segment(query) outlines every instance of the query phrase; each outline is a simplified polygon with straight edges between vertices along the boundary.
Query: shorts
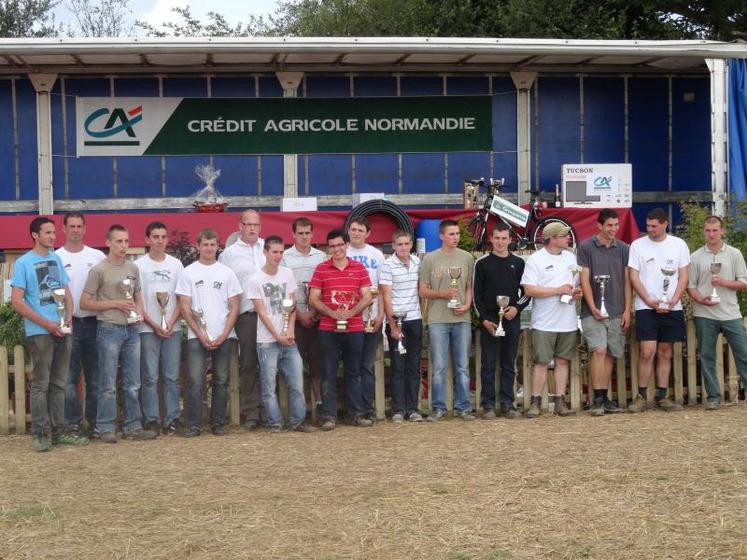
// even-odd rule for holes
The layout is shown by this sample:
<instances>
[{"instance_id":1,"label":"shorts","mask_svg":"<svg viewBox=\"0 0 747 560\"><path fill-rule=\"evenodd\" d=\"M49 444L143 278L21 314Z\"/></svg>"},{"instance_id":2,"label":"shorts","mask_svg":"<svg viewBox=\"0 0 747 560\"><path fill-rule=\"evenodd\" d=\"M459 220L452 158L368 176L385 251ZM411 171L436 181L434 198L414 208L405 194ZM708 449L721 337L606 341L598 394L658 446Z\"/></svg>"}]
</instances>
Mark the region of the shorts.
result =
<instances>
[{"instance_id":1,"label":"shorts","mask_svg":"<svg viewBox=\"0 0 747 560\"><path fill-rule=\"evenodd\" d=\"M615 358L620 358L624 357L625 345L625 333L621 326L621 319L617 317L601 320L603 321L596 320L593 316L589 316L582 319L581 323L583 335L586 341L589 351L606 348L611 356Z\"/></svg>"},{"instance_id":2,"label":"shorts","mask_svg":"<svg viewBox=\"0 0 747 560\"><path fill-rule=\"evenodd\" d=\"M686 341L686 336L684 314L683 310L671 311L667 313L658 313L652 309L637 310L635 315L636 323L636 337L638 341L677 342Z\"/></svg>"},{"instance_id":3,"label":"shorts","mask_svg":"<svg viewBox=\"0 0 747 560\"><path fill-rule=\"evenodd\" d=\"M571 360L577 351L577 331L565 332L555 332L541 331L533 329L532 332L533 356L534 363L541 364L547 364L553 360L556 356L564 359Z\"/></svg>"}]
</instances>

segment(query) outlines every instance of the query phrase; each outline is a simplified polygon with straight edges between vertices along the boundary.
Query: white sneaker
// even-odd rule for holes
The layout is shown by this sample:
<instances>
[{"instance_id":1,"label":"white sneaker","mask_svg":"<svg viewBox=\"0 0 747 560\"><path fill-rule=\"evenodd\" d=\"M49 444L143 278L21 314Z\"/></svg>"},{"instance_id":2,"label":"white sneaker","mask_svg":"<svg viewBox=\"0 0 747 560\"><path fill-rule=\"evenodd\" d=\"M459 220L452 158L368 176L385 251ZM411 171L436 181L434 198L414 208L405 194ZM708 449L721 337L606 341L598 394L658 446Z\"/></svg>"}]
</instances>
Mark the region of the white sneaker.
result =
<instances>
[{"instance_id":1,"label":"white sneaker","mask_svg":"<svg viewBox=\"0 0 747 560\"><path fill-rule=\"evenodd\" d=\"M408 421L413 422L422 422L423 418L421 414L417 412L412 412L408 417Z\"/></svg>"},{"instance_id":2,"label":"white sneaker","mask_svg":"<svg viewBox=\"0 0 747 560\"><path fill-rule=\"evenodd\" d=\"M392 422L397 423L402 423L404 421L404 417L403 414L399 413L397 413L392 416Z\"/></svg>"}]
</instances>

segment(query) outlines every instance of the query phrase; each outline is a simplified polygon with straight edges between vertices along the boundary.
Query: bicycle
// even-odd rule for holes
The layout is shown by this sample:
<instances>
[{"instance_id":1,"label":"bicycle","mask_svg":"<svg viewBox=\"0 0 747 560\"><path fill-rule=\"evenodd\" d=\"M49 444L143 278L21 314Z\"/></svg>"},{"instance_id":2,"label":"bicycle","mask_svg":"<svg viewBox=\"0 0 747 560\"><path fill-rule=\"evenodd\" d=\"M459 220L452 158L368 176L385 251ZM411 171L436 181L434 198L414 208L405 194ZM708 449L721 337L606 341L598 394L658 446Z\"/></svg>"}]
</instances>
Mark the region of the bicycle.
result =
<instances>
[{"instance_id":1,"label":"bicycle","mask_svg":"<svg viewBox=\"0 0 747 560\"><path fill-rule=\"evenodd\" d=\"M504 184L504 179L497 180L492 178L487 182L487 192L482 206L468 224L467 231L475 241L475 251L486 251L488 247L488 222L491 215L508 226L511 239L510 251L529 249L537 250L545 246L542 233L546 225L555 222L560 223L569 228L570 243L568 248L575 249L578 241L576 232L572 225L560 217L551 215L542 218L544 207L541 191L525 191L533 198L528 211L500 196L500 191ZM485 178L465 180L465 184L471 184L479 194L481 188L486 187Z\"/></svg>"}]
</instances>

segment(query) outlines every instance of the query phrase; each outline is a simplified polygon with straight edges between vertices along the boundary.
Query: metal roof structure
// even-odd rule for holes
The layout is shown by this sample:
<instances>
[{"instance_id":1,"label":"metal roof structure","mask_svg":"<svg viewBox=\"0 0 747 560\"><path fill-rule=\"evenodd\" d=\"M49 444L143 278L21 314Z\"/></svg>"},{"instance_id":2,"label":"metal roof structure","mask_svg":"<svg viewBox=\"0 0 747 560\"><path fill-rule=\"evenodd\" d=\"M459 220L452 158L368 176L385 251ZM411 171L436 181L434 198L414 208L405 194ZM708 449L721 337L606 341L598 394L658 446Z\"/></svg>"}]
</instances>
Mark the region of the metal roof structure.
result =
<instances>
[{"instance_id":1,"label":"metal roof structure","mask_svg":"<svg viewBox=\"0 0 747 560\"><path fill-rule=\"evenodd\" d=\"M130 38L80 39L74 38L0 39L0 74L58 73L71 74L101 73L138 74L193 72L198 71L216 73L293 71L316 72L441 72L458 73L527 71L542 72L655 73L708 72L706 59L747 58L747 44L698 40L670 41L649 41L483 38L403 38L399 37L341 38L251 37L243 38Z\"/></svg>"}]
</instances>

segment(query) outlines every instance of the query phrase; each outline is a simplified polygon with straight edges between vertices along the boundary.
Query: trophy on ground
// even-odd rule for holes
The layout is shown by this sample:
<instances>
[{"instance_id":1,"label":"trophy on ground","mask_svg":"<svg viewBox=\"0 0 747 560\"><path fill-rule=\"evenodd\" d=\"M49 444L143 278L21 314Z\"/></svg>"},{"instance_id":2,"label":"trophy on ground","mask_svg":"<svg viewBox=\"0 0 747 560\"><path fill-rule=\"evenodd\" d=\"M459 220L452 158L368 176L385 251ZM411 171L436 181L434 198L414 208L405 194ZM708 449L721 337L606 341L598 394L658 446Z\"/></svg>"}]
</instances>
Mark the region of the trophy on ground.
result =
<instances>
[{"instance_id":1,"label":"trophy on ground","mask_svg":"<svg viewBox=\"0 0 747 560\"><path fill-rule=\"evenodd\" d=\"M576 276L580 273L581 269L578 265L572 265L568 267L571 274L571 286L575 288L576 284ZM568 304L573 304L574 300L572 295L566 294L560 295L560 302Z\"/></svg>"},{"instance_id":2,"label":"trophy on ground","mask_svg":"<svg viewBox=\"0 0 747 560\"><path fill-rule=\"evenodd\" d=\"M125 299L134 303L135 277L129 276L119 282L120 287ZM142 320L142 316L140 315L133 309L128 313L126 321L128 325L140 323Z\"/></svg>"},{"instance_id":3,"label":"trophy on ground","mask_svg":"<svg viewBox=\"0 0 747 560\"><path fill-rule=\"evenodd\" d=\"M161 316L161 327L163 330L167 330L168 326L166 318L166 311L170 298L170 294L167 292L155 292L155 296L158 304L160 308Z\"/></svg>"},{"instance_id":4,"label":"trophy on ground","mask_svg":"<svg viewBox=\"0 0 747 560\"><path fill-rule=\"evenodd\" d=\"M59 318L59 322L58 326L61 332L65 334L71 334L71 329L66 319L66 290L62 287L57 289L53 290L53 298L56 304L56 310Z\"/></svg>"},{"instance_id":5,"label":"trophy on ground","mask_svg":"<svg viewBox=\"0 0 747 560\"><path fill-rule=\"evenodd\" d=\"M369 290L371 294L372 299L367 311L368 318L366 322L365 329L365 333L374 333L374 324L375 320L373 316L373 309L375 301L379 294L379 289L376 287L370 287Z\"/></svg>"},{"instance_id":6,"label":"trophy on ground","mask_svg":"<svg viewBox=\"0 0 747 560\"><path fill-rule=\"evenodd\" d=\"M450 284L452 289L455 289L459 286L457 280L461 277L462 273L462 267L448 267L448 272L451 279ZM453 309L457 308L461 306L461 304L456 296L450 299L447 304L447 308Z\"/></svg>"},{"instance_id":7,"label":"trophy on ground","mask_svg":"<svg viewBox=\"0 0 747 560\"><path fill-rule=\"evenodd\" d=\"M206 321L204 317L204 310L200 307L194 306L190 308L191 313L197 321L201 329L204 333L208 339L211 344L215 341L208 332L207 325Z\"/></svg>"},{"instance_id":8,"label":"trophy on ground","mask_svg":"<svg viewBox=\"0 0 747 560\"><path fill-rule=\"evenodd\" d=\"M606 285L610 279L610 275L594 275L594 281L599 284L600 294L600 302L599 311L603 318L610 318L606 308L605 295Z\"/></svg>"},{"instance_id":9,"label":"trophy on ground","mask_svg":"<svg viewBox=\"0 0 747 560\"><path fill-rule=\"evenodd\" d=\"M289 324L290 315L295 311L296 306L296 302L294 299L286 298L281 301L282 323L281 335L286 335L288 330Z\"/></svg>"},{"instance_id":10,"label":"trophy on ground","mask_svg":"<svg viewBox=\"0 0 747 560\"><path fill-rule=\"evenodd\" d=\"M396 349L398 354L403 355L407 353L406 348L403 343L404 339L404 335L402 331L402 324L405 319L407 315L406 311L402 311L394 310L392 317L395 319L400 335Z\"/></svg>"},{"instance_id":11,"label":"trophy on ground","mask_svg":"<svg viewBox=\"0 0 747 560\"><path fill-rule=\"evenodd\" d=\"M332 290L330 298L332 303L333 303L337 306L337 310L346 311L353 307L355 299L355 293L350 291ZM336 319L336 332L347 332L348 328L348 319Z\"/></svg>"},{"instance_id":12,"label":"trophy on ground","mask_svg":"<svg viewBox=\"0 0 747 560\"><path fill-rule=\"evenodd\" d=\"M661 309L668 310L670 305L669 300L667 293L670 285L671 277L677 272L676 269L669 267L662 267L661 271L664 276L663 285L663 290L662 295L659 302L658 308Z\"/></svg>"},{"instance_id":13,"label":"trophy on ground","mask_svg":"<svg viewBox=\"0 0 747 560\"><path fill-rule=\"evenodd\" d=\"M714 275L719 275L722 267L722 263L714 261L710 264L710 272ZM712 292L710 295L710 302L716 304L720 303L720 297L716 288L717 287L712 285Z\"/></svg>"},{"instance_id":14,"label":"trophy on ground","mask_svg":"<svg viewBox=\"0 0 747 560\"><path fill-rule=\"evenodd\" d=\"M506 333L503 327L502 322L505 314L505 310L508 305L510 300L509 296L501 295L496 295L496 302L499 308L498 317L499 321L494 333L494 337L503 337Z\"/></svg>"}]
</instances>

